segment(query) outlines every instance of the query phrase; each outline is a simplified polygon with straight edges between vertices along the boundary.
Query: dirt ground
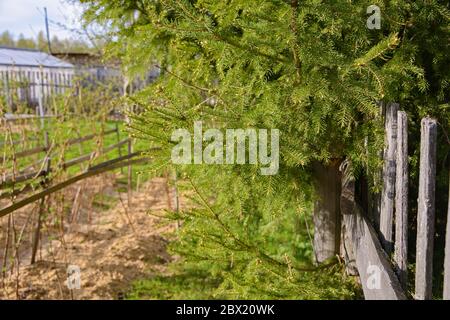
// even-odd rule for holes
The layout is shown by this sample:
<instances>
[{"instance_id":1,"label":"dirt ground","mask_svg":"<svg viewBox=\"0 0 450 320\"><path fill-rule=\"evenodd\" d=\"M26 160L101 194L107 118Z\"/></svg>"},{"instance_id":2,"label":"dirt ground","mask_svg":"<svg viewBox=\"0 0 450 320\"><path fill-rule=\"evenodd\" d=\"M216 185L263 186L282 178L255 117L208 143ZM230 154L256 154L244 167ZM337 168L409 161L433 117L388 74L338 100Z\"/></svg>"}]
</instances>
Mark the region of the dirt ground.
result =
<instances>
[{"instance_id":1,"label":"dirt ground","mask_svg":"<svg viewBox=\"0 0 450 320\"><path fill-rule=\"evenodd\" d=\"M162 213L168 208L170 199L174 199L173 192L168 194L165 179L157 178L143 184L138 192L133 192L132 200L129 208L126 193L116 193L111 186L102 192L117 198L113 206L109 209L92 212L92 206L83 207L83 200L78 213L79 218L77 222L72 223L63 236L48 239L39 251L38 260L34 265L29 265L28 257L25 257L17 275L17 271L11 273L4 282L3 289L0 283L0 299L121 299L129 288L132 281L149 276L154 273L164 273L168 262L172 259L166 251L168 236L175 228L175 224L168 224L166 220L154 216ZM67 269L69 265L76 266L80 268L80 289L69 290L67 286Z\"/></svg>"}]
</instances>

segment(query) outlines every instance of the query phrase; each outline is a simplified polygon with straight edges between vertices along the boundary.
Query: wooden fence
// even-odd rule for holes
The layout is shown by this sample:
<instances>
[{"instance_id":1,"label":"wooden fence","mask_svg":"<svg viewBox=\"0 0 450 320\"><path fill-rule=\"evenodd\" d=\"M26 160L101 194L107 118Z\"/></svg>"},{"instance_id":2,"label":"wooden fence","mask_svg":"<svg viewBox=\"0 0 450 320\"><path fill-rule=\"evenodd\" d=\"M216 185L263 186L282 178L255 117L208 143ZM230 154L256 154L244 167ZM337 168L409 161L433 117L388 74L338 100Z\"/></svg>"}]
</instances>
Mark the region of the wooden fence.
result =
<instances>
[{"instance_id":1,"label":"wooden fence","mask_svg":"<svg viewBox=\"0 0 450 320\"><path fill-rule=\"evenodd\" d=\"M0 190L10 189L8 191L0 192L0 199L16 197L23 194L25 197L15 201L11 204L5 207L0 209L0 218L13 212L29 204L39 200L41 201L34 237L33 236L31 263L35 262L38 243L40 236L43 211L45 197L83 179L122 167L128 167L128 196L131 197L132 183L132 165L147 161L147 159L141 157L139 152L132 153L131 139L127 138L121 140L118 124L114 129L107 130L100 134L91 134L77 138L71 139L64 142L64 147L67 147L95 139L99 139L112 134L116 134L117 142L102 148L59 163L56 167L52 162L52 150L59 146L57 143L50 144L48 138L48 133L44 131L44 144L28 149L17 152L12 155L6 157L2 160L15 160L43 153L44 157L25 168L20 169L15 172L3 175L0 179ZM63 171L72 166L82 164L88 162L87 169L71 177L64 181L53 184L51 180L53 171ZM104 154L117 149L120 157L94 165L90 163L99 155ZM37 181L41 190L28 197L25 194L36 190L35 186ZM122 155L121 147L127 145L127 155ZM2 118L1 122L15 121L15 118ZM25 119L29 120L29 118L21 118L21 120ZM37 170L33 169L36 167L40 168Z\"/></svg>"},{"instance_id":2,"label":"wooden fence","mask_svg":"<svg viewBox=\"0 0 450 320\"><path fill-rule=\"evenodd\" d=\"M341 200L342 226L342 255L348 264L348 270L356 269L360 277L364 293L366 299L407 299L408 259L408 182L409 178L408 157L408 124L406 112L399 111L399 104L391 103L386 105L385 117L386 143L384 155L383 184L380 200L373 206L376 210L365 213L356 200L354 179L349 172L350 163L344 163L341 167L343 174ZM415 287L414 300L432 299L433 273L433 245L435 234L435 205L437 120L426 117L421 121L420 167L417 225L417 240L415 268ZM450 204L449 202L447 224L444 270L444 299L450 299ZM372 224L371 220L379 222L379 229Z\"/></svg>"},{"instance_id":3,"label":"wooden fence","mask_svg":"<svg viewBox=\"0 0 450 320\"><path fill-rule=\"evenodd\" d=\"M47 169L46 166L41 166L40 170L30 171L30 167L25 168L14 173L0 177L0 190L18 183L24 182L35 179L39 177L47 177L51 172L53 168L49 165ZM41 153L46 153L59 146L58 144L49 145L46 137L44 144L25 150L17 152L7 157L6 160L18 159L27 157ZM116 128L105 131L100 135L95 134L91 134L78 138L68 140L63 144L67 147L112 134L119 134L118 126L114 127ZM99 152L97 151L93 151L75 158L71 159L59 164L59 168L67 169L72 166L80 164L94 158ZM130 139L119 140L119 135L118 137L118 142L103 148L100 153L104 154L116 149L119 150L119 154L121 154L121 147L131 143ZM51 156L47 154L46 157L39 160L33 166L44 163ZM5 196L0 193L0 198L5 198ZM48 132L44 132L44 136L48 136Z\"/></svg>"},{"instance_id":4,"label":"wooden fence","mask_svg":"<svg viewBox=\"0 0 450 320\"><path fill-rule=\"evenodd\" d=\"M0 69L0 94L6 98L7 105L11 107L14 103L16 98L19 101L25 101L32 105L37 105L46 101L51 96L57 94L63 94L69 89L73 87L74 77L74 70L70 68L22 67L14 67L2 66Z\"/></svg>"},{"instance_id":5,"label":"wooden fence","mask_svg":"<svg viewBox=\"0 0 450 320\"><path fill-rule=\"evenodd\" d=\"M342 177L340 202L341 222L341 254L344 258L349 272L358 271L364 293L365 299L382 299L403 300L410 297L407 291L408 271L408 196L409 192L408 143L408 121L406 113L399 110L399 104L392 103L385 106L386 145L383 157L384 163L382 172L383 185L380 197L372 196L373 202L366 213L357 201L356 182L351 173L351 163L345 161L341 166ZM415 286L414 298L420 300L432 298L432 280L434 241L437 134L437 120L430 118L424 118L421 123L419 194L418 199ZM0 218L35 201L42 200L47 196L85 178L107 171L128 166L128 186L131 193L131 165L148 160L142 158L132 159L139 156L140 152L133 152L130 139L120 140L118 127L103 133L103 135L117 134L117 143L105 147L101 150L104 154L114 149L119 149L119 157L94 166L62 182L52 185L49 179L52 169L56 169L51 161L50 151L54 146L49 145L47 138L44 145L21 151L15 154L15 159L45 152L45 157L40 160L41 165L39 170L22 169L18 174L3 176L0 180L0 190L20 183L25 185L18 190L0 194L0 198L16 196L34 189L26 183L31 180L41 178L43 189L0 210ZM448 204L444 270L444 299L450 299L450 203ZM97 155L97 150L72 159L64 161L57 169L62 169L91 160ZM99 136L91 134L86 136L66 141L67 145L79 144ZM122 155L120 150L123 145L128 145L128 155ZM37 223L35 239L39 239L40 224ZM38 247L33 241L33 248Z\"/></svg>"},{"instance_id":6,"label":"wooden fence","mask_svg":"<svg viewBox=\"0 0 450 320\"><path fill-rule=\"evenodd\" d=\"M0 66L0 98L4 98L6 104L12 112L17 102L24 102L33 107L43 108L52 96L63 94L70 92L76 95L80 94L81 88L88 87L88 88L103 85L110 85L122 95L126 92L131 92L142 88L146 85L154 81L160 74L160 68L153 66L145 76L129 79L121 74L120 70L106 66L69 68L28 67L20 66ZM65 59L69 57L62 56L61 58Z\"/></svg>"}]
</instances>

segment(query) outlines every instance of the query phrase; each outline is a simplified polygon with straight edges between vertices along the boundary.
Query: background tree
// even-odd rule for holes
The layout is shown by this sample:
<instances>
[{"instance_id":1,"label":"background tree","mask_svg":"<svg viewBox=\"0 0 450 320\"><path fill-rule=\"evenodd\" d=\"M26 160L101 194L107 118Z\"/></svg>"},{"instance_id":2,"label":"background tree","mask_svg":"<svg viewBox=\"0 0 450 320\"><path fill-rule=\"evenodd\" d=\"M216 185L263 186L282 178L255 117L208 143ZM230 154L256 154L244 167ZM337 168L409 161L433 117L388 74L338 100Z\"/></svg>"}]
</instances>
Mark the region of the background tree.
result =
<instances>
[{"instance_id":1,"label":"background tree","mask_svg":"<svg viewBox=\"0 0 450 320\"><path fill-rule=\"evenodd\" d=\"M25 38L25 36L21 33L18 38L17 43L16 41L16 46L20 48L30 49L34 49L36 48L36 44L32 38Z\"/></svg>"},{"instance_id":2,"label":"background tree","mask_svg":"<svg viewBox=\"0 0 450 320\"><path fill-rule=\"evenodd\" d=\"M46 37L44 31L40 30L42 31L39 31L37 36L36 43L37 47L41 50L46 51L48 50L48 45Z\"/></svg>"},{"instance_id":3,"label":"background tree","mask_svg":"<svg viewBox=\"0 0 450 320\"><path fill-rule=\"evenodd\" d=\"M43 31L39 31L36 39L32 38L27 38L21 33L16 41L14 35L8 31L4 31L0 36L0 45L29 49L36 49L41 51L48 52L48 45L46 37ZM87 42L80 38L71 38L59 39L56 35L51 38L52 50L58 53L71 52L75 52L88 53L94 51L93 47L88 44ZM103 46L101 42L97 44L98 48Z\"/></svg>"},{"instance_id":4,"label":"background tree","mask_svg":"<svg viewBox=\"0 0 450 320\"><path fill-rule=\"evenodd\" d=\"M12 34L8 31L4 31L0 36L0 45L7 46L14 46L15 42Z\"/></svg>"}]
</instances>

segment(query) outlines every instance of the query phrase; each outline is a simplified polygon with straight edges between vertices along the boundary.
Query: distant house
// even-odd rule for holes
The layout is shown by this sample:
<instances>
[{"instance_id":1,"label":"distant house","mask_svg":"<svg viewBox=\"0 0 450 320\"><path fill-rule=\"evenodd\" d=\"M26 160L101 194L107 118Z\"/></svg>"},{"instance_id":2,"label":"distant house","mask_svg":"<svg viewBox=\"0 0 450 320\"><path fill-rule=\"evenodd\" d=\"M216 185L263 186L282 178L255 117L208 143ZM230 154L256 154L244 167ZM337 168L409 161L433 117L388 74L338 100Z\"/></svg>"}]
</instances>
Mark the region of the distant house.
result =
<instances>
[{"instance_id":1,"label":"distant house","mask_svg":"<svg viewBox=\"0 0 450 320\"><path fill-rule=\"evenodd\" d=\"M102 57L98 55L90 53L65 52L63 53L53 53L54 56L70 63L73 64L76 70L76 74L80 77L92 83L100 82L100 83L121 81L122 75L119 62L106 62L102 61Z\"/></svg>"},{"instance_id":2,"label":"distant house","mask_svg":"<svg viewBox=\"0 0 450 320\"><path fill-rule=\"evenodd\" d=\"M25 101L34 106L38 105L39 101L43 102L49 97L54 94L64 93L67 89L71 87L75 73L74 65L64 61L46 53L36 50L5 47L0 46L0 95L4 97L9 107L13 109L15 101Z\"/></svg>"},{"instance_id":3,"label":"distant house","mask_svg":"<svg viewBox=\"0 0 450 320\"><path fill-rule=\"evenodd\" d=\"M73 94L77 94L79 88L86 87L92 88L99 84L105 84L112 85L112 88L121 94L130 93L141 89L156 79L160 74L160 70L154 66L150 66L149 70L142 76L137 76L130 79L122 73L122 67L120 61L111 61L105 62L100 55L85 53L55 53L51 55L37 50L15 48L0 46L0 101L5 101L8 108L7 112L15 112L19 102L24 102L32 107L42 106L41 112L45 111L48 99L52 95L65 93L70 89Z\"/></svg>"},{"instance_id":4,"label":"distant house","mask_svg":"<svg viewBox=\"0 0 450 320\"><path fill-rule=\"evenodd\" d=\"M75 66L76 74L81 78L90 83L112 83L116 85L121 94L133 92L141 89L156 79L160 74L160 70L154 66L150 66L149 70L144 74L140 76L135 76L130 80L122 71L122 65L120 61L116 59L109 59L105 61L101 55L89 53L66 52L64 53L53 53L54 56L69 62Z\"/></svg>"}]
</instances>

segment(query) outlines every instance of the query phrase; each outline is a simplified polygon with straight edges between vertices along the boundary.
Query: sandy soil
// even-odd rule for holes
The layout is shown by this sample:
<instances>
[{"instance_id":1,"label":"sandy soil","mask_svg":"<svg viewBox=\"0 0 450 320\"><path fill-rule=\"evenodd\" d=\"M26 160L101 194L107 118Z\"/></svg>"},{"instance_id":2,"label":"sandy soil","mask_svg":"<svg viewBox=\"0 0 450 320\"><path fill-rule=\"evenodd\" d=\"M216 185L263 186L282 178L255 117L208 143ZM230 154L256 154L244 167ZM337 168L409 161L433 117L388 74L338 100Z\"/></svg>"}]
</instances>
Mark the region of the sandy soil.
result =
<instances>
[{"instance_id":1,"label":"sandy soil","mask_svg":"<svg viewBox=\"0 0 450 320\"><path fill-rule=\"evenodd\" d=\"M70 226L70 230L57 240L48 240L40 251L40 260L33 265L21 265L19 276L11 275L5 282L5 286L0 289L0 299L121 299L129 288L132 281L157 273L165 272L166 264L172 259L166 251L169 235L176 226L147 213L160 214L170 205L165 180L159 177L141 186L140 191L133 193L131 206L128 207L126 194L120 193L121 202L117 200L113 208L90 215L90 219L81 219ZM69 290L66 284L68 265L77 265L80 269L81 289ZM87 216L81 207L79 216Z\"/></svg>"}]
</instances>

